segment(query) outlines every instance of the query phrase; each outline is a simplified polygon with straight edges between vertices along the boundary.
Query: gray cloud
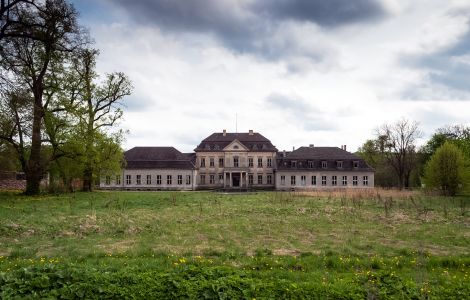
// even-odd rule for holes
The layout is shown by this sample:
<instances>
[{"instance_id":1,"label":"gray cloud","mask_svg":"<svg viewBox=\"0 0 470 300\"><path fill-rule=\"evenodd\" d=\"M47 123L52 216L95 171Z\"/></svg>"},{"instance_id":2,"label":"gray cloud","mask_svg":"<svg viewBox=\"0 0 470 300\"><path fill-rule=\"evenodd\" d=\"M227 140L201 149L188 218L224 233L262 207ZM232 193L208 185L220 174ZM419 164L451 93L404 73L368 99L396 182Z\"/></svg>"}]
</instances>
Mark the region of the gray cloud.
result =
<instances>
[{"instance_id":1,"label":"gray cloud","mask_svg":"<svg viewBox=\"0 0 470 300\"><path fill-rule=\"evenodd\" d=\"M337 125L326 119L325 118L325 113L319 109L310 105L309 103L302 99L295 97L290 97L282 94L274 93L265 98L268 106L269 107L289 113L286 119L292 120L292 123L297 125L308 131L329 131L337 129Z\"/></svg>"},{"instance_id":2,"label":"gray cloud","mask_svg":"<svg viewBox=\"0 0 470 300\"><path fill-rule=\"evenodd\" d=\"M436 100L436 89L444 90L445 95L439 94L439 100L460 100L463 98L469 98L470 92L470 87L468 75L470 72L470 23L467 32L460 38L458 42L449 48L433 54L421 56L406 56L402 57L402 64L409 67L425 70L427 77L425 82L418 85L412 85L404 93L405 99L416 100Z\"/></svg>"},{"instance_id":3,"label":"gray cloud","mask_svg":"<svg viewBox=\"0 0 470 300\"><path fill-rule=\"evenodd\" d=\"M254 3L253 7L261 15L269 16L275 19L284 19L300 21L305 21L315 23L321 26L334 27L352 23L368 21L383 18L386 14L384 7L378 1L370 0L330 0L326 1L322 0L261 0Z\"/></svg>"},{"instance_id":4,"label":"gray cloud","mask_svg":"<svg viewBox=\"0 0 470 300\"><path fill-rule=\"evenodd\" d=\"M332 28L358 22L364 22L383 18L386 14L384 7L375 0L278 0L237 1L233 0L193 0L189 1L179 0L138 0L134 1L122 0L107 1L122 8L135 22L154 25L165 31L176 33L181 32L189 33L210 34L226 47L237 53L249 53L268 60L279 60L285 57L299 56L307 58L315 63L323 60L328 55L323 46L318 45L318 49L304 49L297 40L288 33L281 37L286 22L302 24L314 24L327 28ZM302 68L291 63L290 70L295 71ZM303 36L302 39L316 39L312 36Z\"/></svg>"}]
</instances>

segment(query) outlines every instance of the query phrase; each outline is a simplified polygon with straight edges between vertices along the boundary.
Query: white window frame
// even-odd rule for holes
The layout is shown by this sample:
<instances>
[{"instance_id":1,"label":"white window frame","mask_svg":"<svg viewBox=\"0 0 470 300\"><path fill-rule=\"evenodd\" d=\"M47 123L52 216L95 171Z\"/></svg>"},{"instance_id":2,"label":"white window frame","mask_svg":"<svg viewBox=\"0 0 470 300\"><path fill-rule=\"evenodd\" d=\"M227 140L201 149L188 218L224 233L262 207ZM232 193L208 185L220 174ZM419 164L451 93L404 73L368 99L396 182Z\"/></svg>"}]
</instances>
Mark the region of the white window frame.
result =
<instances>
[{"instance_id":1,"label":"white window frame","mask_svg":"<svg viewBox=\"0 0 470 300\"><path fill-rule=\"evenodd\" d=\"M295 175L291 175L291 186L295 186L296 184L296 176Z\"/></svg>"},{"instance_id":2,"label":"white window frame","mask_svg":"<svg viewBox=\"0 0 470 300\"><path fill-rule=\"evenodd\" d=\"M368 186L368 175L364 175L363 178L363 186Z\"/></svg>"},{"instance_id":3,"label":"white window frame","mask_svg":"<svg viewBox=\"0 0 470 300\"><path fill-rule=\"evenodd\" d=\"M166 181L167 185L172 185L172 175L167 175L167 180Z\"/></svg>"}]
</instances>

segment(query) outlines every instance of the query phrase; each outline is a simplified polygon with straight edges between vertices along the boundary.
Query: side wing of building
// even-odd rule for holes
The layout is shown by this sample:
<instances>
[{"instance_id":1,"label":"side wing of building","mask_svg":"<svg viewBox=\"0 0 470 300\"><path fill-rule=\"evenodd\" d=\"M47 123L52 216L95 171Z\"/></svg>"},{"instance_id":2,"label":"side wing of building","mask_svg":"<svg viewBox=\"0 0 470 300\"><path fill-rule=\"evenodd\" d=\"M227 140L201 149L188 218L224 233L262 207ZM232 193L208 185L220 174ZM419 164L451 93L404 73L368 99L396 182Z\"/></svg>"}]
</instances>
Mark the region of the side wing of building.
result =
<instances>
[{"instance_id":1,"label":"side wing of building","mask_svg":"<svg viewBox=\"0 0 470 300\"><path fill-rule=\"evenodd\" d=\"M195 159L195 155L182 153L172 147L135 147L125 152L125 165L119 173L111 176L107 176L101 180L100 187L104 189L141 190L192 190L196 189L195 183L196 171L194 163Z\"/></svg>"},{"instance_id":2,"label":"side wing of building","mask_svg":"<svg viewBox=\"0 0 470 300\"><path fill-rule=\"evenodd\" d=\"M308 147L301 147L289 153L283 152L279 152L277 161L276 184L276 190L304 190L342 188L367 188L374 187L374 170L362 159L355 155L337 147L318 147L310 146Z\"/></svg>"}]
</instances>

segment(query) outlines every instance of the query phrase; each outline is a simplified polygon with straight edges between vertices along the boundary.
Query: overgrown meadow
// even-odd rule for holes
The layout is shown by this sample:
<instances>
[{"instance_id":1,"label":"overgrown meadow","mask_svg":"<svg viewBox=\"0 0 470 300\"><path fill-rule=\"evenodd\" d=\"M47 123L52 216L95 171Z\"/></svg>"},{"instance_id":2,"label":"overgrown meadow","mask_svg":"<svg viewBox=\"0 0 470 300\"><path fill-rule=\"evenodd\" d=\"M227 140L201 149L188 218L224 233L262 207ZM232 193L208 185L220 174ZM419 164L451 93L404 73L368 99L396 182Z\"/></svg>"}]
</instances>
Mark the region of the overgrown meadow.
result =
<instances>
[{"instance_id":1,"label":"overgrown meadow","mask_svg":"<svg viewBox=\"0 0 470 300\"><path fill-rule=\"evenodd\" d=\"M370 190L356 191L288 193L272 192L233 194L221 194L210 192L100 192L26 197L14 192L0 193L0 295L4 298L24 297L39 298L202 298L213 299L234 298L259 299L266 298L413 299L444 298L464 299L470 296L470 199L466 197L447 198L423 195L417 192Z\"/></svg>"}]
</instances>

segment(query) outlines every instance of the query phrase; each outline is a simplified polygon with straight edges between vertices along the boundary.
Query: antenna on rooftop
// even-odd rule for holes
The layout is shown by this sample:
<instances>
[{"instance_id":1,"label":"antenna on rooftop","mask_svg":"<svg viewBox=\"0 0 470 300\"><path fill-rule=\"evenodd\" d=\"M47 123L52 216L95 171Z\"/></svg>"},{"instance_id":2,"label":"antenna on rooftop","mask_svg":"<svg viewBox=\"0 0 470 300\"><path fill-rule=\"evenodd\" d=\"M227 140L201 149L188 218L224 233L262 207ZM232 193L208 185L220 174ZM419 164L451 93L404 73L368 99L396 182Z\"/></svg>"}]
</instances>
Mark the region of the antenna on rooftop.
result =
<instances>
[{"instance_id":1,"label":"antenna on rooftop","mask_svg":"<svg viewBox=\"0 0 470 300\"><path fill-rule=\"evenodd\" d=\"M236 131L234 132L238 133L238 125L237 122L238 124L237 119L237 112L236 115Z\"/></svg>"}]
</instances>

